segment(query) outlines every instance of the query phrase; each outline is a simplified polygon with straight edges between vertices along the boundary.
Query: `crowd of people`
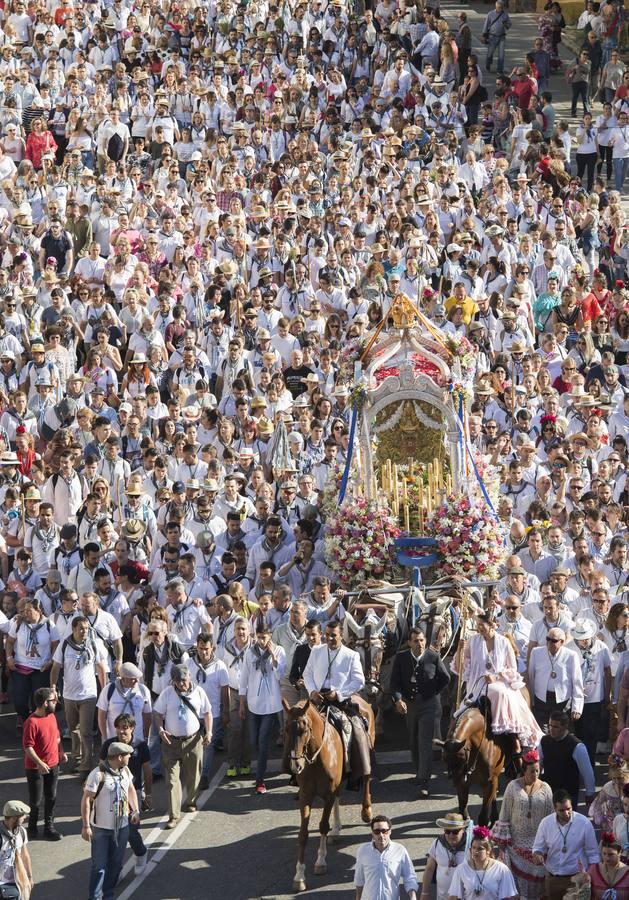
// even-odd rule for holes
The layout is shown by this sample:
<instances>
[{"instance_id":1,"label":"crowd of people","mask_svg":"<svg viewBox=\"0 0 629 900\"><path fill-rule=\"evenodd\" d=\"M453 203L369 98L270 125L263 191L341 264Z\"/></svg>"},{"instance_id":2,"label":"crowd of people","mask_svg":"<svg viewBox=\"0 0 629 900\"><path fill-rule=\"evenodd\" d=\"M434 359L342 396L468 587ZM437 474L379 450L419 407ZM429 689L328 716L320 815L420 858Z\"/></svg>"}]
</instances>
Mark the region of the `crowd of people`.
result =
<instances>
[{"instance_id":1,"label":"crowd of people","mask_svg":"<svg viewBox=\"0 0 629 900\"><path fill-rule=\"evenodd\" d=\"M27 842L39 836L60 841L54 818L59 765L67 764L83 782L82 835L92 846L91 900L112 900L128 841L141 874L149 856L138 822L158 778L167 780L168 828L175 828L209 783L215 752L226 751L228 778L251 779L257 795L265 794L267 758L282 707L308 695L343 702L362 685L359 661L349 650L338 656L347 601L325 557L322 493L348 455L351 386L340 365L345 344L371 338L401 291L444 333L468 338L474 358L474 391L469 410L470 445L502 475L499 514L509 533L511 555L465 659L463 678L482 665L498 731L515 734L514 754L526 754L522 774L505 795L502 815L512 874L492 858L486 833L473 837L449 817L428 858L442 896L516 896L540 896L545 882L593 865L592 892L604 881L621 897L629 799L625 800L629 682L626 603L629 445L629 232L621 199L629 162L629 77L619 52L625 12L618 2L588 2L580 21L584 47L567 72L578 122L560 121L553 106L562 24L560 4L549 4L533 45L518 66L505 66L514 13L497 0L477 36L487 53L475 54L466 11L445 19L436 3L380 1L375 8L328 0L193 5L117 0L103 5L10 0L0 15L0 626L3 636L0 702L13 704L24 748L28 798L5 806L0 871L2 897L27 899L33 879ZM429 796L433 731L449 689L449 669L416 633L398 672L397 712L407 717L420 798ZM390 840L391 822L377 816L371 849L357 868L357 892L367 900L381 854L394 854L412 891L407 859ZM610 783L595 800L592 766L611 738L606 715L620 719ZM601 864L590 823L574 811L582 783L596 828L605 828ZM515 702L519 675L530 684L532 713ZM408 681L419 666L430 685L424 693ZM280 457L274 437L287 431L287 451ZM564 763L572 774L570 784L555 780Z\"/></svg>"}]
</instances>

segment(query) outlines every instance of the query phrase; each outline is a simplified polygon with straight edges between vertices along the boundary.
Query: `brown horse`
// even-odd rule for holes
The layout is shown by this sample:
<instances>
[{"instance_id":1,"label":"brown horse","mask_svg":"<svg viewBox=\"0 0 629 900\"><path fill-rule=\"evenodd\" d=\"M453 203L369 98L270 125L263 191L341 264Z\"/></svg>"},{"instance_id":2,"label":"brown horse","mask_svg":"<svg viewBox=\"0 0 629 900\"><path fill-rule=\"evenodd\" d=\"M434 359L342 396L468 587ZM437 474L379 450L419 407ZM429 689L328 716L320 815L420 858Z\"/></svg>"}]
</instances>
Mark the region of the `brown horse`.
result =
<instances>
[{"instance_id":1,"label":"brown horse","mask_svg":"<svg viewBox=\"0 0 629 900\"><path fill-rule=\"evenodd\" d=\"M316 874L324 874L326 870L327 836L331 830L331 840L340 835L339 794L343 779L344 761L343 745L339 733L326 716L309 699L292 707L283 701L286 714L285 731L286 748L289 753L290 770L298 781L301 823L298 840L298 855L293 887L296 892L306 890L304 858L312 806L315 797L322 798L323 809L319 826L320 842L314 870ZM357 695L353 695L351 699L369 725L368 730L372 747L375 740L375 729L373 712L368 704ZM361 817L366 824L372 819L370 777L364 777ZM330 827L330 818L333 811L334 825Z\"/></svg>"},{"instance_id":2,"label":"brown horse","mask_svg":"<svg viewBox=\"0 0 629 900\"><path fill-rule=\"evenodd\" d=\"M456 720L447 740L439 743L443 748L444 758L447 764L448 774L456 787L460 814L468 817L468 804L470 784L474 783L483 786L483 799L478 825L486 825L497 820L498 814L496 799L499 777L505 766L505 750L492 736L487 722L480 709L471 706Z\"/></svg>"}]
</instances>

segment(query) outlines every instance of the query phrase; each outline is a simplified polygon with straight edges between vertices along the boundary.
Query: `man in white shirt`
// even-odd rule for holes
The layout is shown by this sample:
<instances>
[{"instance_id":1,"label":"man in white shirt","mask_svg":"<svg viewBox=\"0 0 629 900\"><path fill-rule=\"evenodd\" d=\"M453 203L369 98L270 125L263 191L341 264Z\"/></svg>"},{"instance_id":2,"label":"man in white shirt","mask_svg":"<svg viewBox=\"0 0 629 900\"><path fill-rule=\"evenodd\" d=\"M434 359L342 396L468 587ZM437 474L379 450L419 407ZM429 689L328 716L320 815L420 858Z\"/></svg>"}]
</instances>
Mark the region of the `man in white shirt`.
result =
<instances>
[{"instance_id":1,"label":"man in white shirt","mask_svg":"<svg viewBox=\"0 0 629 900\"><path fill-rule=\"evenodd\" d=\"M255 637L255 641L244 654L239 687L240 705L240 717L244 720L248 714L249 720L252 749L257 749L257 759L255 793L260 794L266 793L265 777L272 725L277 714L282 708L280 685L286 666L286 656L282 647L273 644L269 627L262 621L258 626Z\"/></svg>"},{"instance_id":2,"label":"man in white shirt","mask_svg":"<svg viewBox=\"0 0 629 900\"><path fill-rule=\"evenodd\" d=\"M64 672L63 691L65 715L72 742L72 752L73 764L85 778L89 774L93 763L93 723L98 691L106 683L106 652L101 642L95 639L87 617L79 614L72 620L70 633L60 642L54 653L50 679L50 687L56 687L60 672Z\"/></svg>"},{"instance_id":3,"label":"man in white shirt","mask_svg":"<svg viewBox=\"0 0 629 900\"><path fill-rule=\"evenodd\" d=\"M168 789L168 803L169 819L165 828L173 829L181 818L182 800L182 779L186 794L185 812L196 812L196 800L198 795L202 764L203 748L210 744L212 732L212 718L210 704L206 693L197 685L193 685L187 664L179 664L172 667L172 685L166 688L157 699L154 708L159 736L162 741L162 758Z\"/></svg>"},{"instance_id":4,"label":"man in white shirt","mask_svg":"<svg viewBox=\"0 0 629 900\"><path fill-rule=\"evenodd\" d=\"M379 898L394 898L399 896L399 885L402 881L409 900L417 900L418 882L410 856L402 844L391 841L392 822L384 814L373 817L370 825L373 841L360 847L357 854L354 881L356 889L356 900L379 900Z\"/></svg>"},{"instance_id":5,"label":"man in white shirt","mask_svg":"<svg viewBox=\"0 0 629 900\"><path fill-rule=\"evenodd\" d=\"M608 139L608 144L613 147L612 158L615 186L615 191L622 192L624 182L629 166L629 129L628 116L627 112L621 110L618 114L618 125L611 132Z\"/></svg>"},{"instance_id":6,"label":"man in white shirt","mask_svg":"<svg viewBox=\"0 0 629 900\"><path fill-rule=\"evenodd\" d=\"M570 796L567 791L560 789L553 794L554 813L542 819L538 827L533 846L533 860L536 865L545 867L546 871L544 896L549 900L563 900L568 889L573 886L570 879L579 871L586 871L590 865L600 861L600 854L593 826L586 816L573 812Z\"/></svg>"},{"instance_id":7,"label":"man in white shirt","mask_svg":"<svg viewBox=\"0 0 629 900\"><path fill-rule=\"evenodd\" d=\"M222 726L226 726L229 721L229 677L226 664L216 656L212 640L212 636L206 633L202 633L197 636L195 648L189 662L189 667L192 681L197 684L206 694L210 703L211 713L213 722L221 721ZM206 789L209 785L209 775L212 763L214 746L210 743L204 749L200 790ZM227 771L228 777L236 777L237 771L233 767Z\"/></svg>"},{"instance_id":8,"label":"man in white shirt","mask_svg":"<svg viewBox=\"0 0 629 900\"><path fill-rule=\"evenodd\" d=\"M100 608L98 595L91 591L86 591L80 598L80 609L74 617L81 615L87 618L90 628L90 633L103 648L106 652L105 666L107 673L114 671L118 676L122 659L122 633L115 618L109 613ZM72 621L70 621L63 638L70 636L72 629Z\"/></svg>"},{"instance_id":9,"label":"man in white shirt","mask_svg":"<svg viewBox=\"0 0 629 900\"><path fill-rule=\"evenodd\" d=\"M167 610L171 632L187 650L194 645L200 632L212 633L212 621L201 599L195 596L187 597L183 581L179 578L175 578L166 585L166 594L168 603Z\"/></svg>"},{"instance_id":10,"label":"man in white shirt","mask_svg":"<svg viewBox=\"0 0 629 900\"><path fill-rule=\"evenodd\" d=\"M608 725L605 714L605 710L612 700L612 661L610 652L606 644L596 637L596 626L591 619L578 619L572 630L572 642L567 646L576 652L581 666L583 680L584 702L582 717L575 723L575 734L585 745L593 767L595 762L597 739L607 740Z\"/></svg>"},{"instance_id":11,"label":"man in white shirt","mask_svg":"<svg viewBox=\"0 0 629 900\"><path fill-rule=\"evenodd\" d=\"M142 672L134 663L126 662L121 666L120 677L113 682L105 686L101 691L96 704L99 729L103 742L116 736L115 720L120 715L124 713L132 715L136 723L133 737L135 741L147 741L152 718L152 707L150 693L147 687L141 683Z\"/></svg>"},{"instance_id":12,"label":"man in white shirt","mask_svg":"<svg viewBox=\"0 0 629 900\"><path fill-rule=\"evenodd\" d=\"M566 639L565 632L560 628L551 628L546 637L545 646L535 647L531 652L528 669L528 682L532 694L534 715L541 727L547 724L551 712L557 710L566 710L571 703L573 721L578 720L583 710L584 697L582 675L577 654L564 646Z\"/></svg>"},{"instance_id":13,"label":"man in white shirt","mask_svg":"<svg viewBox=\"0 0 629 900\"><path fill-rule=\"evenodd\" d=\"M531 622L522 615L521 600L515 596L510 594L506 598L503 607L503 613L498 619L497 629L500 634L511 635L516 645L516 655L519 673L525 673L527 666L529 639L531 628Z\"/></svg>"}]
</instances>

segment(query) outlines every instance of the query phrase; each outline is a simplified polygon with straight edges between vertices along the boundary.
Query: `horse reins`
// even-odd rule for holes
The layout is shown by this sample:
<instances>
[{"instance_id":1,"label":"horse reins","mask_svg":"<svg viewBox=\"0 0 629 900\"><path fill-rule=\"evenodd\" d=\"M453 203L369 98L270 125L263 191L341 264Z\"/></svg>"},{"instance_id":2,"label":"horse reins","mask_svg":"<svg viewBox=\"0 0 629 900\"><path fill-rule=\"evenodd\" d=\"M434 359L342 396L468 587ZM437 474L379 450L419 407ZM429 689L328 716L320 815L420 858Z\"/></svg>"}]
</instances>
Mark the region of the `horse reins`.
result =
<instances>
[{"instance_id":1,"label":"horse reins","mask_svg":"<svg viewBox=\"0 0 629 900\"><path fill-rule=\"evenodd\" d=\"M313 736L311 727L308 725L310 733L308 740L304 746L304 753L297 755L291 752L290 757L292 761L297 761L303 759L305 760L307 764L312 765L316 760L321 752L324 744L329 714L329 704L326 708L324 719L324 726L320 746L310 758L305 751L305 749L310 740Z\"/></svg>"}]
</instances>

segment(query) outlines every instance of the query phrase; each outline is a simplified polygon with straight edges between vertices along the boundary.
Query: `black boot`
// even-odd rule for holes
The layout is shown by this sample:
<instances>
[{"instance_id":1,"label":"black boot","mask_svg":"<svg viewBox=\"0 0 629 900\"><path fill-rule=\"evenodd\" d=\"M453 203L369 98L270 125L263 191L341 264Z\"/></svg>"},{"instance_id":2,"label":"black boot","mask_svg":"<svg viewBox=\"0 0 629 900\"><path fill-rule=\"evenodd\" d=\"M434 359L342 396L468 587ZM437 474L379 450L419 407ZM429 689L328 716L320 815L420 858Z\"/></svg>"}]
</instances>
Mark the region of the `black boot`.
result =
<instances>
[{"instance_id":1,"label":"black boot","mask_svg":"<svg viewBox=\"0 0 629 900\"><path fill-rule=\"evenodd\" d=\"M62 840L62 836L55 827L53 821L45 822L43 837L44 835L44 839L51 841L58 841Z\"/></svg>"}]
</instances>

